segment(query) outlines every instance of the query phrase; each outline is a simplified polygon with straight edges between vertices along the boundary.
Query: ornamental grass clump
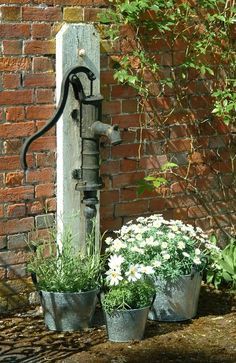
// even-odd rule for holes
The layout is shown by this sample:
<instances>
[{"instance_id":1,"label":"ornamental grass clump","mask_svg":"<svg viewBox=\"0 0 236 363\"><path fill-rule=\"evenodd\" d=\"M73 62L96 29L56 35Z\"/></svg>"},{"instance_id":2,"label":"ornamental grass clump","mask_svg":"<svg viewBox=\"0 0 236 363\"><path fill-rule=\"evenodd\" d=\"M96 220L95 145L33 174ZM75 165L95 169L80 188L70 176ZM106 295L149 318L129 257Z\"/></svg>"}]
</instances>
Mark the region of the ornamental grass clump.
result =
<instances>
[{"instance_id":1,"label":"ornamental grass clump","mask_svg":"<svg viewBox=\"0 0 236 363\"><path fill-rule=\"evenodd\" d=\"M37 246L36 250L27 266L28 271L32 273L36 276L36 285L38 290L53 292L83 292L97 289L100 285L102 262L99 251L96 251L93 238L88 237L86 243L86 250L82 252L75 248L73 242L75 236L73 236L69 229L66 229L60 239L60 243L56 245L56 231L53 230L50 239L45 241L37 241Z\"/></svg>"},{"instance_id":2,"label":"ornamental grass clump","mask_svg":"<svg viewBox=\"0 0 236 363\"><path fill-rule=\"evenodd\" d=\"M159 277L173 281L177 279L180 275L188 275L196 271L202 271L206 265L208 257L213 249L217 247L210 243L206 234L198 227L194 228L192 225L186 224L179 220L165 220L161 214L157 214L147 217L139 217L134 221L130 221L119 230L115 232L117 237L113 238L109 237L105 239L107 245L106 252L110 254L106 276L107 285L114 286L121 284L124 280L128 283L133 283L143 278L152 278Z\"/></svg>"}]
</instances>

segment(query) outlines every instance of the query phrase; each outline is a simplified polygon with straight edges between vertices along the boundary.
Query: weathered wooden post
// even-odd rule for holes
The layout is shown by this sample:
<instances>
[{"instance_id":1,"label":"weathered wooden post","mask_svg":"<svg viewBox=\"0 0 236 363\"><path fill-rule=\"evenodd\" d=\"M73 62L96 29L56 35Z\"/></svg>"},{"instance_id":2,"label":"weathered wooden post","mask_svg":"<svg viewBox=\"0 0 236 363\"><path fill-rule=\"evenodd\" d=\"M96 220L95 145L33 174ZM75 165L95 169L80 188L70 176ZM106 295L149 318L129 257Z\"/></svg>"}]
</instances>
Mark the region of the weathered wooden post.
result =
<instances>
[{"instance_id":1,"label":"weathered wooden post","mask_svg":"<svg viewBox=\"0 0 236 363\"><path fill-rule=\"evenodd\" d=\"M81 169L81 142L79 124L72 117L72 111L78 109L78 101L75 100L72 88L70 88L66 105L62 115L57 125L57 224L59 233L63 233L63 229L68 222L71 225L72 231L75 236L74 244L79 244L78 247L83 248L85 241L85 224L82 200L84 194L80 191L75 191L77 180L72 178L72 171ZM93 87L93 94L100 94L100 45L99 36L93 25L89 24L65 24L56 36L56 81L57 89L56 96L59 101L62 79L65 73L68 69L74 66L85 66L91 70L96 76ZM97 204L96 222L95 227L95 235L96 245L99 246L99 232L100 228L99 221L99 204ZM84 75L81 75L85 93L89 93L89 83Z\"/></svg>"}]
</instances>

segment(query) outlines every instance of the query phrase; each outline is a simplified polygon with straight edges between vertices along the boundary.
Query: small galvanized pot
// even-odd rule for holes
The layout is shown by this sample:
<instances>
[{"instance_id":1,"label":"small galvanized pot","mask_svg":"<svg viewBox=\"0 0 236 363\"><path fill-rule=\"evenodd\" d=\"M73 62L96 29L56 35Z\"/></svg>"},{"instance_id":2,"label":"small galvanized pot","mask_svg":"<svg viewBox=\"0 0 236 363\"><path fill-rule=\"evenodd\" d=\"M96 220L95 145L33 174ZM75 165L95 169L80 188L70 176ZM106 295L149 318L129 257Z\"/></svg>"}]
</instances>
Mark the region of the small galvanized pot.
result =
<instances>
[{"instance_id":1,"label":"small galvanized pot","mask_svg":"<svg viewBox=\"0 0 236 363\"><path fill-rule=\"evenodd\" d=\"M110 314L105 312L105 317L107 329L108 337L109 340L115 342L126 342L136 340L141 340L143 337L147 320L147 318L150 307L143 307L145 308L126 310L117 310Z\"/></svg>"},{"instance_id":2,"label":"small galvanized pot","mask_svg":"<svg viewBox=\"0 0 236 363\"><path fill-rule=\"evenodd\" d=\"M202 272L196 272L190 275L180 276L177 281L171 282L158 278L155 280L156 292L156 296L153 304L150 310L148 317L150 320L167 321L182 321L191 319L196 316L198 304L200 290L202 278Z\"/></svg>"},{"instance_id":3,"label":"small galvanized pot","mask_svg":"<svg viewBox=\"0 0 236 363\"><path fill-rule=\"evenodd\" d=\"M65 292L54 292L40 291L41 302L43 310L44 316L44 321L49 330L62 331L74 331L84 329L89 327L95 310L97 299L98 289L92 291L71 293Z\"/></svg>"}]
</instances>

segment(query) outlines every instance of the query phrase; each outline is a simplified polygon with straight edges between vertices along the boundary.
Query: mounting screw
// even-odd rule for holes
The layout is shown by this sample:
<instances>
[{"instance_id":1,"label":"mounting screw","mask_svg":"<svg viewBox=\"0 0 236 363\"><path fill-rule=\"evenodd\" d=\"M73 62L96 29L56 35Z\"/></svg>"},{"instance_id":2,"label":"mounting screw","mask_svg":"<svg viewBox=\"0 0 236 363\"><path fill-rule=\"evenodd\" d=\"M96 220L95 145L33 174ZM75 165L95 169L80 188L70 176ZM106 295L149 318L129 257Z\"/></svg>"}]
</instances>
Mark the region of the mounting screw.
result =
<instances>
[{"instance_id":1,"label":"mounting screw","mask_svg":"<svg viewBox=\"0 0 236 363\"><path fill-rule=\"evenodd\" d=\"M78 50L78 54L80 57L84 57L86 54L85 48L84 50L83 48Z\"/></svg>"}]
</instances>

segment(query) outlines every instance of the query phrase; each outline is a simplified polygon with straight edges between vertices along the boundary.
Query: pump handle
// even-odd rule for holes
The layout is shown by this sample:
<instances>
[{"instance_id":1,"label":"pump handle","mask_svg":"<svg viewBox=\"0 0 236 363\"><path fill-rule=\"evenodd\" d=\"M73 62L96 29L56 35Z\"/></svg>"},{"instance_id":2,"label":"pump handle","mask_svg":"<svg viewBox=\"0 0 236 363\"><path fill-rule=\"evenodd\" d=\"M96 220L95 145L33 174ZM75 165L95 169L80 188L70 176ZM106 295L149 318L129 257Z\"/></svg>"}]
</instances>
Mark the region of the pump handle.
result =
<instances>
[{"instance_id":1,"label":"pump handle","mask_svg":"<svg viewBox=\"0 0 236 363\"><path fill-rule=\"evenodd\" d=\"M35 140L41 136L54 126L61 116L65 107L68 96L70 82L70 76L79 73L85 73L90 81L95 81L96 77L94 73L86 67L82 66L75 66L77 67L70 68L65 74L62 81L61 88L61 92L59 102L56 110L53 116L44 127L31 136L24 142L20 155L20 162L23 169L27 170L28 167L26 159L26 155L30 145Z\"/></svg>"}]
</instances>

